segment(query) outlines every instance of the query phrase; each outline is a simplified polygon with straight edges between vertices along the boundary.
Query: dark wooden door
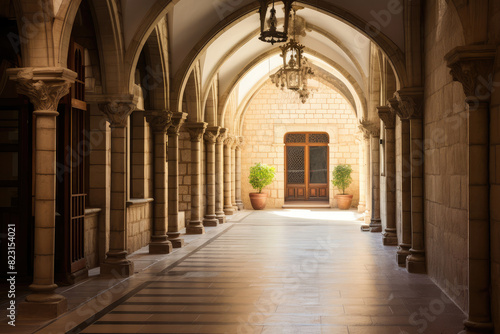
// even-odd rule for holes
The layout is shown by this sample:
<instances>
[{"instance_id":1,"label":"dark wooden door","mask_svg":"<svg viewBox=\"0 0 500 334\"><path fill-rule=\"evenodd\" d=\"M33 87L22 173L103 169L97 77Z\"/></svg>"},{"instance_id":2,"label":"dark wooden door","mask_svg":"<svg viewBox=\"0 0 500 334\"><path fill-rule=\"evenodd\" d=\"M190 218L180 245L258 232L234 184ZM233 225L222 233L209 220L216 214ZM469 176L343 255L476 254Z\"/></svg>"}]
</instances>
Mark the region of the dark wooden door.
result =
<instances>
[{"instance_id":1,"label":"dark wooden door","mask_svg":"<svg viewBox=\"0 0 500 334\"><path fill-rule=\"evenodd\" d=\"M72 281L71 275L86 268L85 249L85 215L87 192L88 145L88 137L87 133L88 123L87 107L84 100L85 80L84 48L75 43L71 43L68 67L76 72L78 76L68 95L61 104L58 128L58 168L57 173L58 185L58 203L57 246L60 253L56 252L56 261L62 264L58 275L59 279Z\"/></svg>"},{"instance_id":2,"label":"dark wooden door","mask_svg":"<svg viewBox=\"0 0 500 334\"><path fill-rule=\"evenodd\" d=\"M290 133L285 136L285 181L286 187L285 191L286 201L328 200L329 196L329 149L328 151L329 137L327 133Z\"/></svg>"}]
</instances>

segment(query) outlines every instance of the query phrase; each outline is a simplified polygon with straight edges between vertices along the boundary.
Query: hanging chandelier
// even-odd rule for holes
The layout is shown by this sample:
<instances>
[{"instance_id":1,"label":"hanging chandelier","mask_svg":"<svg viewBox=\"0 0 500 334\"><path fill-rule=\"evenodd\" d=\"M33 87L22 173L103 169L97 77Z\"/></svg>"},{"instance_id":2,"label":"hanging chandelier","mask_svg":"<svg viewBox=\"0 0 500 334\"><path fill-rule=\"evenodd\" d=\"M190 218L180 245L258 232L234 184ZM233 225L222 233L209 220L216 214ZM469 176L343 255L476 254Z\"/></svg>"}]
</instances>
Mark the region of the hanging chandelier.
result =
<instances>
[{"instance_id":1,"label":"hanging chandelier","mask_svg":"<svg viewBox=\"0 0 500 334\"><path fill-rule=\"evenodd\" d=\"M272 7L269 14L270 14L268 19L268 0L260 0L260 7L259 14L260 12L261 33L260 40L269 43L273 45L276 43L282 43L288 41L288 30L290 13L292 8L292 4L295 0L283 0L285 14L284 23L284 27L283 31L278 31L278 22L276 14L275 4L274 0L272 2Z\"/></svg>"},{"instance_id":2,"label":"hanging chandelier","mask_svg":"<svg viewBox=\"0 0 500 334\"><path fill-rule=\"evenodd\" d=\"M294 38L284 45L280 47L283 60L283 67L274 74L270 76L272 82L279 88L283 90L287 89L293 91L297 92L302 103L306 103L310 96L310 92L308 88L308 80L314 76L314 73L306 58L303 54L305 46L296 41L295 30L296 13L295 9L293 13L294 29Z\"/></svg>"}]
</instances>

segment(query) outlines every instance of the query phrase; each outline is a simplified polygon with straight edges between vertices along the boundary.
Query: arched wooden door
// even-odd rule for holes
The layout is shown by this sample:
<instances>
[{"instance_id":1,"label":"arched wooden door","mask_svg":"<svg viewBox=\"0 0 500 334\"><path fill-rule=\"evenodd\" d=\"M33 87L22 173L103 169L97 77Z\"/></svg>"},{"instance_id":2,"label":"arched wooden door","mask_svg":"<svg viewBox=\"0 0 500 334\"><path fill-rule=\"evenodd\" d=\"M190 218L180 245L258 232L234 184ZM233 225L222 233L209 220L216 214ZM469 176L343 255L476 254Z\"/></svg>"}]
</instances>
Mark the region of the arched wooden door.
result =
<instances>
[{"instance_id":1,"label":"arched wooden door","mask_svg":"<svg viewBox=\"0 0 500 334\"><path fill-rule=\"evenodd\" d=\"M285 198L286 201L307 201L311 200L328 201L329 197L329 136L325 133L289 133L285 135Z\"/></svg>"}]
</instances>

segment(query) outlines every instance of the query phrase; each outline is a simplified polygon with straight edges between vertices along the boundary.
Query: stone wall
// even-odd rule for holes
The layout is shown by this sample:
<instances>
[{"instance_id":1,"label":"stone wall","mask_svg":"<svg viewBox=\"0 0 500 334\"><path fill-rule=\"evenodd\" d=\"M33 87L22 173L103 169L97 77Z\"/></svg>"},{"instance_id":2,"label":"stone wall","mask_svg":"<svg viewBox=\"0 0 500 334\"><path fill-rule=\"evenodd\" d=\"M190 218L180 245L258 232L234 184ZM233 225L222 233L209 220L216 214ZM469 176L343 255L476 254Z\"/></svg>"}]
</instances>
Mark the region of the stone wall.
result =
<instances>
[{"instance_id":1,"label":"stone wall","mask_svg":"<svg viewBox=\"0 0 500 334\"><path fill-rule=\"evenodd\" d=\"M127 247L128 253L130 254L148 245L151 237L153 210L153 204L152 200L144 200L140 201L129 201L127 204L127 218L128 222L127 229L127 238L128 236Z\"/></svg>"},{"instance_id":2,"label":"stone wall","mask_svg":"<svg viewBox=\"0 0 500 334\"><path fill-rule=\"evenodd\" d=\"M251 208L248 194L253 191L248 181L250 167L258 162L275 166L277 173L275 182L264 189L269 193L267 208L280 208L284 205L285 193L285 151L284 138L286 133L293 132L327 132L330 137L329 153L329 180L331 180L331 172L336 165L342 163L350 164L353 169L353 182L347 193L354 194L353 207L357 207L359 200L359 167L360 147L358 139L357 119L353 109L343 96L323 83L319 83L318 91L304 104L293 101L284 104L281 91L272 84L268 82L256 96L246 111L242 132L245 142L242 152L242 199L246 208ZM330 187L329 193L331 206L337 206L334 197L337 192L329 181Z\"/></svg>"},{"instance_id":3,"label":"stone wall","mask_svg":"<svg viewBox=\"0 0 500 334\"><path fill-rule=\"evenodd\" d=\"M467 226L468 221L467 204L467 115L465 108L465 96L461 85L453 81L443 57L455 47L464 44L462 29L458 16L453 6L444 1L431 0L426 2L425 47L425 113L424 117L425 155L425 226L428 275L465 311L467 307Z\"/></svg>"}]
</instances>

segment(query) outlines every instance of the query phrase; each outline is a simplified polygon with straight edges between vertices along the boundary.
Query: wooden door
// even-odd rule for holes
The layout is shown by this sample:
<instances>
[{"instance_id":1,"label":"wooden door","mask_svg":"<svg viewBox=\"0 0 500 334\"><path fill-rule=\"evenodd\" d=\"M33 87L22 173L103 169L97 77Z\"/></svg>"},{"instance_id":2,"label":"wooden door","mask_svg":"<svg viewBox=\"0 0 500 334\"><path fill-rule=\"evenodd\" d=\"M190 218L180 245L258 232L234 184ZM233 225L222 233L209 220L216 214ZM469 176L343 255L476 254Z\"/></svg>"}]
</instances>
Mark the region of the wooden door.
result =
<instances>
[{"instance_id":1,"label":"wooden door","mask_svg":"<svg viewBox=\"0 0 500 334\"><path fill-rule=\"evenodd\" d=\"M287 201L301 201L316 200L321 201L329 199L329 149L328 151L329 137L327 133L290 133L285 136L285 185L286 183L285 196Z\"/></svg>"}]
</instances>

